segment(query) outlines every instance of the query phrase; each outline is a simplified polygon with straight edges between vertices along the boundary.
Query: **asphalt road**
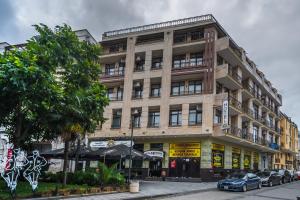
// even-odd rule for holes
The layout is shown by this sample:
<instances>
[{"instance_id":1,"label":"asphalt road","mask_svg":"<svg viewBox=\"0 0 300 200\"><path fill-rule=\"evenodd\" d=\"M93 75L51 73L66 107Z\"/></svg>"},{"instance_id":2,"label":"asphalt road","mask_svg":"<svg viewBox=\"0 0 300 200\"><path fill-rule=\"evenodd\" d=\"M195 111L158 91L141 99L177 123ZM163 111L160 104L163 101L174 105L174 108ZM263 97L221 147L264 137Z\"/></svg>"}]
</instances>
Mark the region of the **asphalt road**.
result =
<instances>
[{"instance_id":1,"label":"asphalt road","mask_svg":"<svg viewBox=\"0 0 300 200\"><path fill-rule=\"evenodd\" d=\"M238 199L247 200L272 200L270 199L277 200L296 200L298 195L299 197L300 195L300 181L295 181L297 182L288 183L280 186L266 187L261 188L263 189L257 190L253 190L243 193L245 192L240 192L220 191L216 190L191 194L185 195L174 196L172 197L158 198L156 199L169 200L224 200L240 200Z\"/></svg>"}]
</instances>

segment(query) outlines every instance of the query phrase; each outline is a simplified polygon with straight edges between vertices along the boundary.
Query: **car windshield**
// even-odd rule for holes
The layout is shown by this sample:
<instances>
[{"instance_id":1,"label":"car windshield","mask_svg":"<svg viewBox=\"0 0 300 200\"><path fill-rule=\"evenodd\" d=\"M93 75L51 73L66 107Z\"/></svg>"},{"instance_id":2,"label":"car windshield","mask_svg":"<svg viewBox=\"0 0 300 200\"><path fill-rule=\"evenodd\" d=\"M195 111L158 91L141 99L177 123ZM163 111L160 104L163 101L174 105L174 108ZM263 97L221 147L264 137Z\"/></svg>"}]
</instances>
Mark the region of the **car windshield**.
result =
<instances>
[{"instance_id":1,"label":"car windshield","mask_svg":"<svg viewBox=\"0 0 300 200\"><path fill-rule=\"evenodd\" d=\"M256 174L258 175L256 176L263 177L269 177L270 176L270 172L260 172Z\"/></svg>"},{"instance_id":2,"label":"car windshield","mask_svg":"<svg viewBox=\"0 0 300 200\"><path fill-rule=\"evenodd\" d=\"M245 178L245 174L232 174L227 177L230 179L241 179Z\"/></svg>"},{"instance_id":3,"label":"car windshield","mask_svg":"<svg viewBox=\"0 0 300 200\"><path fill-rule=\"evenodd\" d=\"M280 170L277 172L281 175L285 174L284 173L284 170Z\"/></svg>"}]
</instances>

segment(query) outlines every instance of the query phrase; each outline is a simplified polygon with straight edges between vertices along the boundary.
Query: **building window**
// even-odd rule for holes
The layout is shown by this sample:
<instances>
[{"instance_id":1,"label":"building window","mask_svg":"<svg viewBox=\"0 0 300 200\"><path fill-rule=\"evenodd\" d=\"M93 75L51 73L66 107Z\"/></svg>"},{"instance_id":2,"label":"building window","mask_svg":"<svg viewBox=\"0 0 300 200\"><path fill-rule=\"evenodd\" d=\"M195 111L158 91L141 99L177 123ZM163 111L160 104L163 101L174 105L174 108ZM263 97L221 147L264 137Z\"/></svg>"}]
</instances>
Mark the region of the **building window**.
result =
<instances>
[{"instance_id":1,"label":"building window","mask_svg":"<svg viewBox=\"0 0 300 200\"><path fill-rule=\"evenodd\" d=\"M218 81L216 84L216 93L218 94L222 93L222 83L221 85Z\"/></svg>"},{"instance_id":2,"label":"building window","mask_svg":"<svg viewBox=\"0 0 300 200\"><path fill-rule=\"evenodd\" d=\"M186 66L186 56L184 55L177 55L179 56L175 56L173 59L173 68L175 69L182 68Z\"/></svg>"},{"instance_id":3,"label":"building window","mask_svg":"<svg viewBox=\"0 0 300 200\"><path fill-rule=\"evenodd\" d=\"M161 69L163 64L163 58L161 57L155 57L157 58L153 58L152 61L151 69Z\"/></svg>"},{"instance_id":4,"label":"building window","mask_svg":"<svg viewBox=\"0 0 300 200\"><path fill-rule=\"evenodd\" d=\"M184 83L185 82L174 82L176 83L172 83L171 88L171 95L176 96L185 94L184 93L184 88L185 90Z\"/></svg>"},{"instance_id":5,"label":"building window","mask_svg":"<svg viewBox=\"0 0 300 200\"><path fill-rule=\"evenodd\" d=\"M259 128L257 126L253 126L253 142L257 143L258 141L258 135L259 133L258 132Z\"/></svg>"},{"instance_id":6,"label":"building window","mask_svg":"<svg viewBox=\"0 0 300 200\"><path fill-rule=\"evenodd\" d=\"M131 112L131 116L133 117L131 117L133 121L133 128L140 128L141 126L140 127L141 123L141 111L139 108L138 114L135 114L133 115L134 110L138 108L133 108Z\"/></svg>"},{"instance_id":7,"label":"building window","mask_svg":"<svg viewBox=\"0 0 300 200\"><path fill-rule=\"evenodd\" d=\"M219 124L222 123L222 111L219 109L215 109L214 122L215 124Z\"/></svg>"},{"instance_id":8,"label":"building window","mask_svg":"<svg viewBox=\"0 0 300 200\"><path fill-rule=\"evenodd\" d=\"M253 104L254 117L257 121L259 117L259 109L257 105L255 104Z\"/></svg>"},{"instance_id":9,"label":"building window","mask_svg":"<svg viewBox=\"0 0 300 200\"><path fill-rule=\"evenodd\" d=\"M107 96L109 100L113 100L113 95L114 89L112 88L108 88L107 91Z\"/></svg>"},{"instance_id":10,"label":"building window","mask_svg":"<svg viewBox=\"0 0 300 200\"><path fill-rule=\"evenodd\" d=\"M202 82L200 81L189 81L189 85L188 90L189 90L189 94L198 94L202 92Z\"/></svg>"},{"instance_id":11,"label":"building window","mask_svg":"<svg viewBox=\"0 0 300 200\"><path fill-rule=\"evenodd\" d=\"M150 150L163 151L163 143L150 143Z\"/></svg>"},{"instance_id":12,"label":"building window","mask_svg":"<svg viewBox=\"0 0 300 200\"><path fill-rule=\"evenodd\" d=\"M117 100L123 100L123 88L120 88L120 86L117 90Z\"/></svg>"},{"instance_id":13,"label":"building window","mask_svg":"<svg viewBox=\"0 0 300 200\"><path fill-rule=\"evenodd\" d=\"M133 87L133 91L132 98L135 99L141 99L143 96L143 87L142 83L138 82L134 82Z\"/></svg>"},{"instance_id":14,"label":"building window","mask_svg":"<svg viewBox=\"0 0 300 200\"><path fill-rule=\"evenodd\" d=\"M192 106L189 111L189 125L200 125L202 122L202 110L199 105L195 106Z\"/></svg>"},{"instance_id":15,"label":"building window","mask_svg":"<svg viewBox=\"0 0 300 200\"><path fill-rule=\"evenodd\" d=\"M111 128L121 128L121 123L122 109L114 109L113 112L112 123Z\"/></svg>"},{"instance_id":16,"label":"building window","mask_svg":"<svg viewBox=\"0 0 300 200\"><path fill-rule=\"evenodd\" d=\"M153 112L149 112L148 123L148 127L159 127L160 123L160 112L158 111L151 111Z\"/></svg>"},{"instance_id":17,"label":"building window","mask_svg":"<svg viewBox=\"0 0 300 200\"><path fill-rule=\"evenodd\" d=\"M190 60L190 66L198 66L203 64L203 53L193 53L192 55L191 53Z\"/></svg>"},{"instance_id":18,"label":"building window","mask_svg":"<svg viewBox=\"0 0 300 200\"><path fill-rule=\"evenodd\" d=\"M120 75L124 75L125 67L125 62L119 62L118 74Z\"/></svg>"},{"instance_id":19,"label":"building window","mask_svg":"<svg viewBox=\"0 0 300 200\"><path fill-rule=\"evenodd\" d=\"M105 75L114 75L115 73L115 65L113 64L106 64L105 67Z\"/></svg>"},{"instance_id":20,"label":"building window","mask_svg":"<svg viewBox=\"0 0 300 200\"><path fill-rule=\"evenodd\" d=\"M159 84L152 84L151 87L150 96L153 97L160 97L160 93L161 85Z\"/></svg>"},{"instance_id":21,"label":"building window","mask_svg":"<svg viewBox=\"0 0 300 200\"><path fill-rule=\"evenodd\" d=\"M182 111L180 110L171 110L170 113L170 123L169 121L170 126L181 126L182 122Z\"/></svg>"}]
</instances>

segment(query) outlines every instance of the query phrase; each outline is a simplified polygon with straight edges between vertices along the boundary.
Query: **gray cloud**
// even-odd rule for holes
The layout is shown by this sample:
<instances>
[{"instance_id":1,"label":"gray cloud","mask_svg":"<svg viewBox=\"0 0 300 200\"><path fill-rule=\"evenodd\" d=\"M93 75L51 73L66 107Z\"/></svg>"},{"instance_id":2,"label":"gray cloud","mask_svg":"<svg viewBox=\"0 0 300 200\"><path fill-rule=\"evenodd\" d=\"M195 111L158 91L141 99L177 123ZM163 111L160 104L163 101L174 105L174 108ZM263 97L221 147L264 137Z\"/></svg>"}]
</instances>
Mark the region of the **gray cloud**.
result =
<instances>
[{"instance_id":1,"label":"gray cloud","mask_svg":"<svg viewBox=\"0 0 300 200\"><path fill-rule=\"evenodd\" d=\"M58 24L66 23L71 25L75 29L87 28L99 41L103 32L110 30L180 18L200 15L210 13L214 15L236 42L246 50L250 58L254 61L283 96L283 105L282 110L300 125L300 112L298 112L300 105L300 80L298 77L300 70L298 66L300 62L299 50L300 44L300 38L298 34L300 31L300 12L296 9L300 9L300 1L296 0L251 0L247 1L231 0L224 1L222 0L154 0L150 1L140 0L112 0L108 1L100 0L53 0L49 1L31 0L18 0L14 1L4 0L0 0L0 23L2 26L0 30L0 40L8 40L13 43L22 42L35 33L30 25L41 22L45 23L51 26Z\"/></svg>"}]
</instances>

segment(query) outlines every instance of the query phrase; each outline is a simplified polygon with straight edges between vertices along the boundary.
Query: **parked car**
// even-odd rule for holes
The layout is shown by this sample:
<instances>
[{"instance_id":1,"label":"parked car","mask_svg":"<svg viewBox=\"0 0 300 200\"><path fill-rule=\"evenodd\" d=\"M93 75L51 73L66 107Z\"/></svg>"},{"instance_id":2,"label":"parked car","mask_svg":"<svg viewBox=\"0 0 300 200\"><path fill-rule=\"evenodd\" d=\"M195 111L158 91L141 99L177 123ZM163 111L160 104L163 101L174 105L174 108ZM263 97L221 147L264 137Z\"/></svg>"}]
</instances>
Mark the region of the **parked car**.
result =
<instances>
[{"instance_id":1,"label":"parked car","mask_svg":"<svg viewBox=\"0 0 300 200\"><path fill-rule=\"evenodd\" d=\"M237 173L231 175L225 179L219 181L217 186L219 190L223 190L240 191L246 192L248 190L255 189L259 189L262 187L261 178L256 175L252 173Z\"/></svg>"},{"instance_id":2,"label":"parked car","mask_svg":"<svg viewBox=\"0 0 300 200\"><path fill-rule=\"evenodd\" d=\"M292 179L292 181L294 181L298 180L298 175L296 171L294 170L287 170L290 172Z\"/></svg>"},{"instance_id":3,"label":"parked car","mask_svg":"<svg viewBox=\"0 0 300 200\"><path fill-rule=\"evenodd\" d=\"M264 171L262 172L257 172L259 173L255 174L261 178L262 185L264 186L268 186L272 187L274 185L281 185L282 183L282 177L278 172L272 171Z\"/></svg>"},{"instance_id":4,"label":"parked car","mask_svg":"<svg viewBox=\"0 0 300 200\"><path fill-rule=\"evenodd\" d=\"M285 183L292 182L292 177L289 171L285 169L281 169L279 170L278 171L279 175L283 176L282 177L282 183Z\"/></svg>"},{"instance_id":5,"label":"parked car","mask_svg":"<svg viewBox=\"0 0 300 200\"><path fill-rule=\"evenodd\" d=\"M300 179L300 171L298 171L296 172L298 179L299 181Z\"/></svg>"}]
</instances>

